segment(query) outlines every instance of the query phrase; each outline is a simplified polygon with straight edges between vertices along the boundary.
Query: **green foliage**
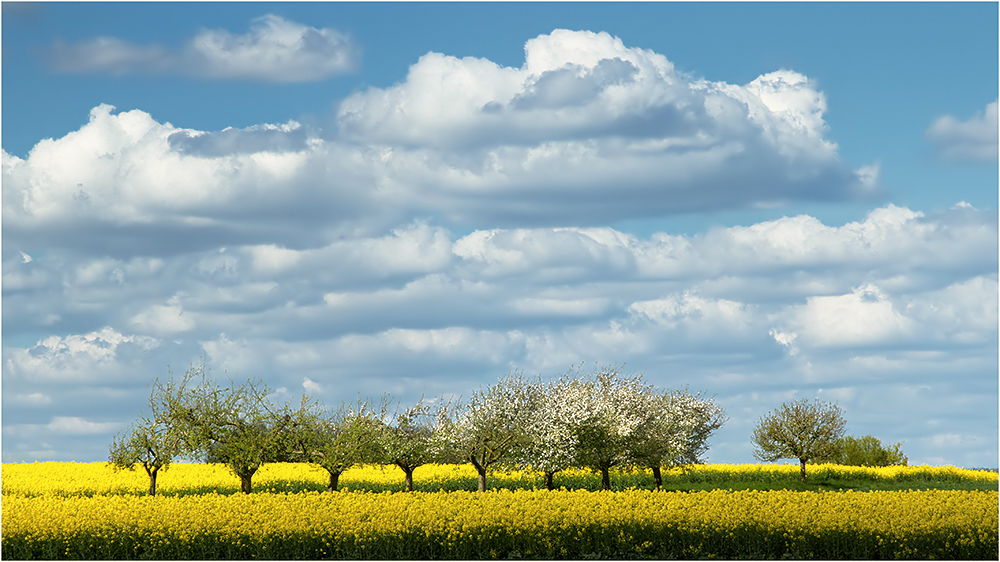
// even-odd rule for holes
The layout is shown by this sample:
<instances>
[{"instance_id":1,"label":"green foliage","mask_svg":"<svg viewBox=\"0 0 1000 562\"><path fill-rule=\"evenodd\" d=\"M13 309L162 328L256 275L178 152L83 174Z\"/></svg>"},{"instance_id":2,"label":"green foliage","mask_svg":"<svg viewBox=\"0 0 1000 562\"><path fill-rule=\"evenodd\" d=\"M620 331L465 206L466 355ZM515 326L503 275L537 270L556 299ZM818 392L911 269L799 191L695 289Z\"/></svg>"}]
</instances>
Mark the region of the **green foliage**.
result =
<instances>
[{"instance_id":1,"label":"green foliage","mask_svg":"<svg viewBox=\"0 0 1000 562\"><path fill-rule=\"evenodd\" d=\"M136 465L142 466L149 478L149 495L155 495L157 477L160 470L166 470L174 458L180 455L183 450L181 437L169 417L169 406L158 382L153 385L149 400L150 417L142 417L132 424L123 432L115 437L109 447L109 463L117 469L133 470Z\"/></svg>"},{"instance_id":2,"label":"green foliage","mask_svg":"<svg viewBox=\"0 0 1000 562\"><path fill-rule=\"evenodd\" d=\"M292 411L287 407L276 408L267 401L268 388L260 381L249 381L240 385L221 386L209 377L207 368L203 365L188 370L178 383L172 380L158 386L157 393L165 407L166 417L173 431L176 431L186 452L204 457L207 461L225 463L240 480L243 493L250 493L252 489L252 477L264 462L289 461L291 443L289 429L297 423L302 413Z\"/></svg>"},{"instance_id":3,"label":"green foliage","mask_svg":"<svg viewBox=\"0 0 1000 562\"><path fill-rule=\"evenodd\" d=\"M836 452L828 461L838 464L853 466L860 466L877 467L899 465L906 466L909 460L901 451L902 442L885 447L878 439L871 435L867 435L863 437L845 436L836 442Z\"/></svg>"},{"instance_id":4,"label":"green foliage","mask_svg":"<svg viewBox=\"0 0 1000 562\"><path fill-rule=\"evenodd\" d=\"M339 476L346 470L356 465L380 461L382 452L379 441L386 430L384 422L386 403L384 399L381 406L377 408L362 400L354 404L344 404L337 410L326 412L321 411L305 400L290 430L292 444L291 458L318 465L329 473L328 491L338 491Z\"/></svg>"},{"instance_id":5,"label":"green foliage","mask_svg":"<svg viewBox=\"0 0 1000 562\"><path fill-rule=\"evenodd\" d=\"M825 403L817 400L812 403L804 399L797 401L784 403L769 415L762 417L753 431L752 438L755 458L767 462L783 459L799 459L801 468L800 475L801 481L805 483L806 473L806 463L811 460L828 459L836 454L838 440L842 437L846 423L841 409L834 404Z\"/></svg>"},{"instance_id":6,"label":"green foliage","mask_svg":"<svg viewBox=\"0 0 1000 562\"><path fill-rule=\"evenodd\" d=\"M149 495L156 495L156 481L159 471L167 469L173 458L180 453L180 443L176 434L169 425L153 420L142 418L130 426L113 440L109 448L109 463L117 469L133 470L136 465L142 466L150 480Z\"/></svg>"},{"instance_id":7,"label":"green foliage","mask_svg":"<svg viewBox=\"0 0 1000 562\"><path fill-rule=\"evenodd\" d=\"M443 431L443 423L446 418L449 404L440 401L436 409L422 399L418 403L395 416L394 424L384 427L378 438L379 452L376 458L377 462L394 465L401 469L404 473L406 491L413 491L413 471L420 466L435 461L446 462L459 460L453 448L449 448L446 436Z\"/></svg>"}]
</instances>

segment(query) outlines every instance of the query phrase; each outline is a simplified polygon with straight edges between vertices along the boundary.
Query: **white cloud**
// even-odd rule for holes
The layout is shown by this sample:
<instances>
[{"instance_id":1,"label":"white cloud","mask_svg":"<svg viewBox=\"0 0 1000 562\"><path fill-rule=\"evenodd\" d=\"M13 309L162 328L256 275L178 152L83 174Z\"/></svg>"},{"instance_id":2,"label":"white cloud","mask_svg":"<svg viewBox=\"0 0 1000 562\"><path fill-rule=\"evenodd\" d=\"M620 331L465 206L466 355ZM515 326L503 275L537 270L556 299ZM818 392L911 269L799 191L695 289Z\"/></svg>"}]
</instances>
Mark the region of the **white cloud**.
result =
<instances>
[{"instance_id":1,"label":"white cloud","mask_svg":"<svg viewBox=\"0 0 1000 562\"><path fill-rule=\"evenodd\" d=\"M874 285L866 284L845 295L810 297L805 305L796 308L792 315L792 322L803 341L819 347L834 346L870 346L888 343L906 336L913 327L912 322L895 310L892 302Z\"/></svg>"},{"instance_id":2,"label":"white cloud","mask_svg":"<svg viewBox=\"0 0 1000 562\"><path fill-rule=\"evenodd\" d=\"M159 336L171 335L176 333L189 331L196 326L195 320L188 315L184 313L179 296L175 294L166 305L154 305L139 313L130 320L134 328L142 332L149 333Z\"/></svg>"},{"instance_id":3,"label":"white cloud","mask_svg":"<svg viewBox=\"0 0 1000 562\"><path fill-rule=\"evenodd\" d=\"M308 393L312 395L318 394L323 392L322 386L314 381L313 381L307 377L303 381L302 385L304 390Z\"/></svg>"},{"instance_id":4,"label":"white cloud","mask_svg":"<svg viewBox=\"0 0 1000 562\"><path fill-rule=\"evenodd\" d=\"M4 263L4 275L26 275L17 292L4 294L5 327L29 325L30 318L51 313L62 317L55 330L102 322L111 328L48 337L27 348L4 340L5 409L27 416L49 411L65 418L99 420L78 401L67 411L65 393L52 385L72 383L79 393L95 380L111 388L142 387L169 364L180 368L204 355L217 376L262 377L272 388L301 389L334 401L389 392L403 401L446 392L463 395L513 368L551 377L582 361L622 361L664 387L691 385L735 402L741 394L867 387L873 380L934 388L960 372L967 389L948 393L988 393L996 381L996 215L963 206L927 216L888 205L858 222L832 227L804 215L690 236L657 234L644 239L608 228L544 228L476 231L456 239L445 229L417 222L384 236L350 238L312 249L293 249L277 243L237 245L155 258L91 259L56 250L36 254L28 264L14 251ZM146 389L113 399L121 420L130 417ZM852 416L870 415L863 389L852 404ZM954 432L947 419L950 406L940 406L941 432ZM29 446L23 437L8 433L9 447ZM901 394L898 410L904 418L907 404L919 398ZM745 435L725 438L734 452ZM928 452L910 456L912 461L933 456Z\"/></svg>"},{"instance_id":5,"label":"white cloud","mask_svg":"<svg viewBox=\"0 0 1000 562\"><path fill-rule=\"evenodd\" d=\"M108 72L115 74L152 73L189 74L209 79L226 80L249 80L269 82L301 82L318 81L356 69L361 52L346 35L329 28L318 29L293 22L272 14L256 19L248 34L234 35L225 30L203 30L188 41L183 50L173 51L161 45L139 45L113 37L100 37L75 44L55 43L49 53L51 64L56 71L79 73Z\"/></svg>"},{"instance_id":6,"label":"white cloud","mask_svg":"<svg viewBox=\"0 0 1000 562\"><path fill-rule=\"evenodd\" d=\"M121 424L104 422L105 423L93 422L79 417L57 416L44 427L51 432L57 434L81 435L92 434L101 434L111 432L117 429Z\"/></svg>"},{"instance_id":7,"label":"white cloud","mask_svg":"<svg viewBox=\"0 0 1000 562\"><path fill-rule=\"evenodd\" d=\"M339 109L340 129L318 136L295 121L210 132L159 123L141 109L114 113L110 104L93 108L88 124L60 138L40 141L24 159L3 152L3 214L6 246L28 250L27 242L80 249L93 245L109 256L161 256L223 246L252 245L298 251L328 246L339 240L382 234L398 225L433 220L439 224L503 228L601 225L613 221L701 210L771 205L787 201L851 199L877 190L874 167L852 170L842 163L835 144L826 139L825 97L807 77L785 69L764 75L744 86L693 80L675 71L664 55L631 47L604 33L558 31L527 41L522 68L505 68L485 60L428 54L415 63L405 81L387 89L370 89L345 98ZM231 38L233 59L244 60L258 43ZM285 33L284 24L272 17L261 23L260 34Z\"/></svg>"},{"instance_id":8,"label":"white cloud","mask_svg":"<svg viewBox=\"0 0 1000 562\"><path fill-rule=\"evenodd\" d=\"M445 206L455 220L529 222L542 215L556 221L588 222L716 207L720 205L743 206L795 199L857 197L874 186L873 168L856 171L843 167L833 143L825 140L825 98L806 77L788 70L767 74L745 86L687 79L663 55L626 46L606 33L558 31L527 41L522 68L501 67L488 60L429 53L411 67L406 80L392 87L356 93L340 103L340 131L359 142L388 147L382 152L383 176L406 179L408 189Z\"/></svg>"},{"instance_id":9,"label":"white cloud","mask_svg":"<svg viewBox=\"0 0 1000 562\"><path fill-rule=\"evenodd\" d=\"M148 351L158 346L160 341L145 335L124 335L108 326L100 330L81 335L49 336L29 348L5 348L5 370L11 377L23 380L48 380L87 381L104 378L114 378L122 368L118 362L120 349L129 348L136 351Z\"/></svg>"},{"instance_id":10,"label":"white cloud","mask_svg":"<svg viewBox=\"0 0 1000 562\"><path fill-rule=\"evenodd\" d=\"M938 117L925 132L926 139L935 146L942 158L955 161L996 162L998 157L998 101L994 101L986 106L985 111L979 113L967 120L960 120L950 115Z\"/></svg>"},{"instance_id":11,"label":"white cloud","mask_svg":"<svg viewBox=\"0 0 1000 562\"><path fill-rule=\"evenodd\" d=\"M273 147L267 142L229 142L243 147L231 154L221 154L199 154L197 148L176 143L177 134L194 135L198 133L158 123L140 109L112 114L113 106L102 105L92 110L89 123L64 137L40 141L25 160L3 153L3 215L6 244L42 243L63 247L99 247L104 255L166 255L235 242L296 246L324 244L343 235L385 225L379 215L399 215L399 207L374 205L379 195L370 191L371 173L341 146L314 142L291 148L283 140ZM83 230L92 233L85 238L71 234Z\"/></svg>"},{"instance_id":12,"label":"white cloud","mask_svg":"<svg viewBox=\"0 0 1000 562\"><path fill-rule=\"evenodd\" d=\"M50 404L52 400L50 395L40 392L36 392L28 394L14 394L12 397L14 401L33 406L44 406Z\"/></svg>"}]
</instances>

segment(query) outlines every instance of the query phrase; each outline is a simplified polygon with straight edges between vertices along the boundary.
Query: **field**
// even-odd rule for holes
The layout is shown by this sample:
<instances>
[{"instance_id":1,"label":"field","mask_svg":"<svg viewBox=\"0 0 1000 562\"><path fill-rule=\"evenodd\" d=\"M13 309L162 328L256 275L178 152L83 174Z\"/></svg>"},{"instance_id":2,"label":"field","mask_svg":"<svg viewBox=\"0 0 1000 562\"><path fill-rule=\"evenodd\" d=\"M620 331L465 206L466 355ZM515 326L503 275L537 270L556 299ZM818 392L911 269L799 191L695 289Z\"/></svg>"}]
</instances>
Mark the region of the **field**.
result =
<instances>
[{"instance_id":1,"label":"field","mask_svg":"<svg viewBox=\"0 0 1000 562\"><path fill-rule=\"evenodd\" d=\"M179 464L160 474L158 496L147 497L148 480L143 472L116 472L103 463L41 463L2 465L2 557L8 559L179 559L305 559L328 558L372 559L593 558L812 558L835 559L913 558L998 559L998 474L945 467L903 467L871 469L826 465L810 466L807 485L799 484L797 465L709 465L664 472L664 491L653 491L651 474L640 471L612 473L613 492L598 492L600 477L585 470L556 475L557 491L545 491L539 474L517 471L492 473L488 493L475 493L475 471L469 466L435 465L418 468L414 473L415 493L401 493L403 473L394 467L366 467L349 470L340 478L341 493L325 492L326 471L305 465L267 465L254 477L254 495L240 494L238 480L219 465Z\"/></svg>"}]
</instances>

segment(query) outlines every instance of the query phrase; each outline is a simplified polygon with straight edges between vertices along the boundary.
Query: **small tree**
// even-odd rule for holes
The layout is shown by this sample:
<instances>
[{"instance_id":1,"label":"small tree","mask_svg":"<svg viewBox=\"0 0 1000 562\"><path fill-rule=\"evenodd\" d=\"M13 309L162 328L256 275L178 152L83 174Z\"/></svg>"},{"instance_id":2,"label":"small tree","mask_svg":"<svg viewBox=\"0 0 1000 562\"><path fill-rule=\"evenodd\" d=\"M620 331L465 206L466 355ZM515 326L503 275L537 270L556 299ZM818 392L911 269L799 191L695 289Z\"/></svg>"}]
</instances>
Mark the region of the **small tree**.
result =
<instances>
[{"instance_id":1,"label":"small tree","mask_svg":"<svg viewBox=\"0 0 1000 562\"><path fill-rule=\"evenodd\" d=\"M527 441L527 427L534 404L535 396L530 386L519 373L507 376L485 390L476 391L465 406L459 411L456 420L445 420L440 431L460 458L472 463L478 474L478 491L485 492L487 472L496 464L513 457L513 453Z\"/></svg>"},{"instance_id":2,"label":"small tree","mask_svg":"<svg viewBox=\"0 0 1000 562\"><path fill-rule=\"evenodd\" d=\"M160 470L166 470L173 459L180 451L180 442L169 426L147 418L142 418L115 437L109 448L109 462L117 469L133 470L137 464L143 467L149 478L149 496L155 496L157 477Z\"/></svg>"},{"instance_id":3,"label":"small tree","mask_svg":"<svg viewBox=\"0 0 1000 562\"><path fill-rule=\"evenodd\" d=\"M289 435L286 430L298 422L299 414L286 407L276 409L267 402L268 388L261 382L248 381L244 384L222 387L207 377L207 370L203 364L189 370L178 384L171 381L162 386L161 391L165 401L169 422L179 435L186 451L203 456L207 461L224 463L241 481L241 491L249 494L252 490L252 477L263 463L288 459Z\"/></svg>"},{"instance_id":4,"label":"small tree","mask_svg":"<svg viewBox=\"0 0 1000 562\"><path fill-rule=\"evenodd\" d=\"M149 399L150 417L142 417L114 438L109 448L109 463L117 470L123 469L132 470L137 464L143 467L149 478L149 495L155 495L157 477L160 470L166 470L174 458L182 454L182 442L178 432L171 426L168 414L169 406L161 385L156 380L152 387Z\"/></svg>"},{"instance_id":5,"label":"small tree","mask_svg":"<svg viewBox=\"0 0 1000 562\"><path fill-rule=\"evenodd\" d=\"M879 440L870 434L863 437L846 436L837 441L836 455L830 460L838 464L856 466L881 467L895 465L908 465L908 458L901 451L902 442L886 447Z\"/></svg>"},{"instance_id":6,"label":"small tree","mask_svg":"<svg viewBox=\"0 0 1000 562\"><path fill-rule=\"evenodd\" d=\"M356 465L376 461L380 458L381 450L379 446L380 435L384 432L385 399L380 408L373 408L368 402L360 401L354 404L344 404L339 409L329 412L318 412L312 407L305 407L300 421L294 429L292 459L315 464L326 470L329 474L328 491L338 491L339 478L343 472Z\"/></svg>"},{"instance_id":7,"label":"small tree","mask_svg":"<svg viewBox=\"0 0 1000 562\"><path fill-rule=\"evenodd\" d=\"M405 491L413 491L413 471L418 467L431 462L446 460L440 425L447 411L447 405L441 402L436 410L422 399L418 403L395 417L394 424L386 427L381 434L381 461L399 467L404 473Z\"/></svg>"},{"instance_id":8,"label":"small tree","mask_svg":"<svg viewBox=\"0 0 1000 562\"><path fill-rule=\"evenodd\" d=\"M760 419L752 434L752 442L754 446L754 457L767 463L784 458L800 460L800 480L805 483L806 473L806 464L809 460L829 458L836 454L837 441L842 437L846 424L842 410L836 405L818 401L811 403L807 399L784 403L770 414Z\"/></svg>"}]
</instances>

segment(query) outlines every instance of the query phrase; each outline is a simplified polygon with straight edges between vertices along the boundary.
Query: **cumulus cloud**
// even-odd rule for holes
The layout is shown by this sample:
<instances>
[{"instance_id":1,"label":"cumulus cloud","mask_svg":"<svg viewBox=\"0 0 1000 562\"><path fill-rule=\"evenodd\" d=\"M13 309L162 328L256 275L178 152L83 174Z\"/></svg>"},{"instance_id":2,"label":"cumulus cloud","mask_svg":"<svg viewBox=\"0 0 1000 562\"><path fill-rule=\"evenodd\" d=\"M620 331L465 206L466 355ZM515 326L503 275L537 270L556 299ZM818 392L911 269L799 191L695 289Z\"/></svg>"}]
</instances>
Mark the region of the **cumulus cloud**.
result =
<instances>
[{"instance_id":1,"label":"cumulus cloud","mask_svg":"<svg viewBox=\"0 0 1000 562\"><path fill-rule=\"evenodd\" d=\"M558 31L527 41L522 68L502 67L488 60L429 53L411 67L406 80L392 87L356 93L340 103L340 131L348 139L386 147L381 163L386 176L409 178L407 189L444 207L453 220L527 224L541 220L587 222L732 206L769 205L788 200L856 198L877 192L877 168L869 166L850 170L839 158L836 145L825 138L825 97L805 75L778 69L743 86L692 79L676 71L663 55L627 46L607 33Z\"/></svg>"},{"instance_id":2,"label":"cumulus cloud","mask_svg":"<svg viewBox=\"0 0 1000 562\"><path fill-rule=\"evenodd\" d=\"M912 328L912 322L895 310L891 301L874 285L866 284L845 295L810 297L805 305L797 308L792 314L794 323L799 326L803 340L820 347L829 346L861 346L884 345L889 340L905 336Z\"/></svg>"},{"instance_id":3,"label":"cumulus cloud","mask_svg":"<svg viewBox=\"0 0 1000 562\"><path fill-rule=\"evenodd\" d=\"M481 228L596 226L613 221L701 210L772 205L788 201L853 199L878 192L876 169L868 165L854 170L841 161L835 144L826 138L825 97L805 75L778 69L743 86L692 79L676 71L664 55L627 46L607 33L558 31L527 41L522 68L501 67L490 61L429 53L414 64L405 80L389 88L357 92L339 104L339 131L312 132L295 121L205 132L158 122L140 109L116 112L107 104L92 109L88 124L60 138L40 141L25 159L2 153L4 248L30 253L32 246L94 245L113 256L166 255L213 247L273 244L296 250L320 247L336 240L385 231L416 219ZM267 30L281 23L272 18L265 20ZM83 230L90 234L86 239L70 234Z\"/></svg>"},{"instance_id":4,"label":"cumulus cloud","mask_svg":"<svg viewBox=\"0 0 1000 562\"><path fill-rule=\"evenodd\" d=\"M376 180L355 155L336 145L302 144L296 124L207 134L158 123L142 110L113 113L113 106L102 105L91 111L89 124L63 138L42 140L24 160L3 152L3 210L5 246L97 246L105 253L133 255L170 254L238 242L281 243L292 246L315 245L345 232L385 225L385 215L399 210L382 211L375 204L379 199L368 187ZM72 235L86 229L89 237ZM302 229L303 224L313 223L313 228Z\"/></svg>"},{"instance_id":5,"label":"cumulus cloud","mask_svg":"<svg viewBox=\"0 0 1000 562\"><path fill-rule=\"evenodd\" d=\"M120 367L119 356L123 351L132 355L153 349L160 344L157 339L144 335L123 335L109 326L100 330L82 335L50 336L40 341L34 346L22 349L6 350L5 372L16 379L45 379L69 381L91 380L106 377L113 378Z\"/></svg>"},{"instance_id":6,"label":"cumulus cloud","mask_svg":"<svg viewBox=\"0 0 1000 562\"><path fill-rule=\"evenodd\" d=\"M998 157L998 102L994 101L986 106L985 110L966 120L960 120L950 115L945 115L934 121L925 133L925 137L936 149L942 158L953 161L996 162Z\"/></svg>"},{"instance_id":7,"label":"cumulus cloud","mask_svg":"<svg viewBox=\"0 0 1000 562\"><path fill-rule=\"evenodd\" d=\"M208 79L223 80L248 80L268 82L303 82L318 81L356 69L360 51L348 36L329 28L319 29L292 22L271 13L255 20L248 34L234 35L225 30L202 30L187 42L183 49L176 51L161 45L140 45L114 37L100 37L72 44L57 41L49 50L50 63L56 71L77 73L108 72L115 74L150 73L189 74Z\"/></svg>"}]
</instances>

